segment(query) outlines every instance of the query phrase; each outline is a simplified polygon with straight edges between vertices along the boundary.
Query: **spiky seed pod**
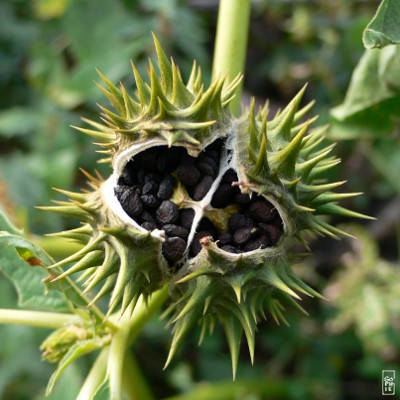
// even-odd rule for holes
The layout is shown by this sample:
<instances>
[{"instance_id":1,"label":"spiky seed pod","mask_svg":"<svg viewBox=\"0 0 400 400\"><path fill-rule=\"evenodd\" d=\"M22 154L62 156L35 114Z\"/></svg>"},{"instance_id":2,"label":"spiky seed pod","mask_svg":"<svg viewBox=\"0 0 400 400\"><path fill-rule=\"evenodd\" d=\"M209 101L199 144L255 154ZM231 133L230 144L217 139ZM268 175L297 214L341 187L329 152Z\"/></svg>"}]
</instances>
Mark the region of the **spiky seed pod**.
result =
<instances>
[{"instance_id":1,"label":"spiky seed pod","mask_svg":"<svg viewBox=\"0 0 400 400\"><path fill-rule=\"evenodd\" d=\"M241 76L227 86L223 79L214 81L206 91L202 86L200 69L194 64L189 80L185 85L175 64L169 61L155 38L160 77L151 62L149 68L150 85L146 84L133 65L138 95L131 97L122 85L119 89L101 74L107 88L101 87L117 113L102 107L104 125L87 120L94 130L77 128L100 141L113 168L113 174L105 181L88 175L92 191L81 193L64 192L71 200L48 209L80 218L84 223L83 227L58 234L85 243L82 250L55 265L75 264L56 279L81 271L87 291L98 288L93 302L110 293L108 315L120 306L122 313L135 303L140 295L147 296L166 283L170 283L171 303L164 315L170 315L173 326L173 339L167 365L190 329L199 321L202 326L202 338L218 319L225 328L235 373L242 332L246 336L252 361L254 356L254 338L256 323L266 308L276 321L284 320L283 308L285 303L297 306L298 293L313 296L319 295L294 275L290 267L290 244L293 238L306 242L305 231L334 236L343 233L320 217L325 215L364 216L340 207L336 201L359 193L339 194L332 191L344 182L323 183L324 172L336 165L340 160L328 156L333 146L321 147L325 128L309 130L309 126L316 118L302 122L313 103L299 109L304 88L283 111L268 120L268 104L255 114L254 101L239 119L233 118L228 107Z\"/></svg>"}]
</instances>

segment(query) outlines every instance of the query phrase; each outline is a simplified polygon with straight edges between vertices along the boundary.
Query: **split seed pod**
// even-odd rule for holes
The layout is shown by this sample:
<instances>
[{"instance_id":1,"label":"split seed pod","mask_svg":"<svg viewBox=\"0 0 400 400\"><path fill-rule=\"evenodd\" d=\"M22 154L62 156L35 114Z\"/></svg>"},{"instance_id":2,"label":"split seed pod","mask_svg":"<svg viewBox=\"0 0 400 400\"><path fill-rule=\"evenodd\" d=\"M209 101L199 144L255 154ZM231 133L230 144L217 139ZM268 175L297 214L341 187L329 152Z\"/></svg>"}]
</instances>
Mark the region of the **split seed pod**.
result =
<instances>
[{"instance_id":1,"label":"split seed pod","mask_svg":"<svg viewBox=\"0 0 400 400\"><path fill-rule=\"evenodd\" d=\"M133 308L140 295L146 298L165 284L170 284L171 303L165 313L173 327L173 338L167 365L187 333L198 321L202 326L202 338L218 319L224 327L232 356L233 370L235 374L241 336L245 334L253 361L255 326L266 309L276 321L284 320L283 305L287 303L300 307L295 300L301 295L318 296L316 292L293 274L290 267L291 259L290 245L294 238L306 243L306 232L334 236L345 233L327 223L323 216L336 215L354 217L366 217L337 205L337 201L359 193L336 193L332 191L345 182L325 183L324 173L340 161L330 155L333 146L322 146L325 128L312 130L308 127L315 119L304 120L313 103L300 107L304 89L300 91L287 107L272 118L268 117L268 104L255 113L254 100L241 117L235 118L228 109L241 75L227 85L224 79L215 80L207 90L202 84L200 68L194 63L188 82L184 82L176 65L166 57L158 41L154 37L160 76L151 62L148 68L150 83L146 83L133 65L137 94L131 96L122 85L118 88L102 75L106 87L100 87L116 111L101 108L103 124L86 120L92 129L77 129L95 138L113 169L113 174L106 180L88 175L91 191L76 193L63 191L70 200L46 209L79 218L83 223L82 227L57 234L84 243L80 251L53 266L73 265L56 279L80 272L86 291L95 292L93 302L109 295L108 315L120 308L120 313Z\"/></svg>"}]
</instances>

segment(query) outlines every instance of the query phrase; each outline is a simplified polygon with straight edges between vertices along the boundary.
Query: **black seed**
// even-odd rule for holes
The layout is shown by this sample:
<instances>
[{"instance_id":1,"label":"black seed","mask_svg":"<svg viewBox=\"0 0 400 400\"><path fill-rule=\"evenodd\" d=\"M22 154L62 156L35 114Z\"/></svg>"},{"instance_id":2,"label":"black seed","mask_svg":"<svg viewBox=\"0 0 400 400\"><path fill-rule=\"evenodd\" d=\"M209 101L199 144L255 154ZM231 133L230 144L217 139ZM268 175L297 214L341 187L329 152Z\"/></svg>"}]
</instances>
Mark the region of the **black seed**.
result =
<instances>
[{"instance_id":1,"label":"black seed","mask_svg":"<svg viewBox=\"0 0 400 400\"><path fill-rule=\"evenodd\" d=\"M230 244L231 244L232 240L232 234L228 232L224 233L223 233L218 236L218 244L220 247L223 246Z\"/></svg>"},{"instance_id":2,"label":"black seed","mask_svg":"<svg viewBox=\"0 0 400 400\"><path fill-rule=\"evenodd\" d=\"M195 186L199 181L201 177L201 173L200 172L196 167L195 165L191 165L186 163L184 164L180 164L177 169L176 171L178 179L186 186Z\"/></svg>"},{"instance_id":3,"label":"black seed","mask_svg":"<svg viewBox=\"0 0 400 400\"><path fill-rule=\"evenodd\" d=\"M217 208L223 208L229 205L232 201L232 199L235 193L237 188L233 188L230 183L221 183L218 188L213 195L211 203L212 207Z\"/></svg>"},{"instance_id":4,"label":"black seed","mask_svg":"<svg viewBox=\"0 0 400 400\"><path fill-rule=\"evenodd\" d=\"M197 164L198 169L205 174L215 177L217 170L217 165L215 161L211 158L203 154L199 156L199 158Z\"/></svg>"},{"instance_id":5,"label":"black seed","mask_svg":"<svg viewBox=\"0 0 400 400\"><path fill-rule=\"evenodd\" d=\"M181 226L180 226L173 224L167 224L163 226L162 227L162 228L168 236L176 236L185 239L187 238L189 234L189 230Z\"/></svg>"},{"instance_id":6,"label":"black seed","mask_svg":"<svg viewBox=\"0 0 400 400\"><path fill-rule=\"evenodd\" d=\"M116 186L114 189L114 193L118 200L120 200L121 196L130 188L125 185L123 186Z\"/></svg>"},{"instance_id":7,"label":"black seed","mask_svg":"<svg viewBox=\"0 0 400 400\"><path fill-rule=\"evenodd\" d=\"M236 231L244 227L250 227L254 226L254 223L252 219L248 218L241 214L235 214L230 217L230 218L228 222L229 229L232 231Z\"/></svg>"},{"instance_id":8,"label":"black seed","mask_svg":"<svg viewBox=\"0 0 400 400\"><path fill-rule=\"evenodd\" d=\"M155 223L151 222L148 222L146 221L142 223L141 226L145 229L149 231L151 231L157 229L157 225Z\"/></svg>"},{"instance_id":9,"label":"black seed","mask_svg":"<svg viewBox=\"0 0 400 400\"><path fill-rule=\"evenodd\" d=\"M137 180L140 186L143 186L145 183L145 177L147 174L149 172L144 169L138 169L136 174L137 176Z\"/></svg>"},{"instance_id":10,"label":"black seed","mask_svg":"<svg viewBox=\"0 0 400 400\"><path fill-rule=\"evenodd\" d=\"M148 183L149 182L158 184L162 181L163 177L163 176L157 173L155 173L149 172L151 173L147 173L144 178L144 183Z\"/></svg>"},{"instance_id":11,"label":"black seed","mask_svg":"<svg viewBox=\"0 0 400 400\"><path fill-rule=\"evenodd\" d=\"M160 202L155 195L149 194L147 195L143 195L140 197L144 206L145 207L149 209L153 209L157 208L160 204Z\"/></svg>"},{"instance_id":12,"label":"black seed","mask_svg":"<svg viewBox=\"0 0 400 400\"><path fill-rule=\"evenodd\" d=\"M249 212L252 217L258 221L263 222L269 222L273 220L277 214L276 210L271 203L268 202L264 199L259 199L255 201L249 206Z\"/></svg>"},{"instance_id":13,"label":"black seed","mask_svg":"<svg viewBox=\"0 0 400 400\"><path fill-rule=\"evenodd\" d=\"M145 195L150 194L154 195L156 194L158 190L158 186L156 182L154 181L147 181L144 185L142 189L142 194Z\"/></svg>"},{"instance_id":14,"label":"black seed","mask_svg":"<svg viewBox=\"0 0 400 400\"><path fill-rule=\"evenodd\" d=\"M270 242L267 236L265 235L264 235L250 241L242 247L244 252L251 251L258 249L262 249L268 247L270 243Z\"/></svg>"},{"instance_id":15,"label":"black seed","mask_svg":"<svg viewBox=\"0 0 400 400\"><path fill-rule=\"evenodd\" d=\"M236 182L238 181L238 177L236 173L233 169L228 169L225 173L222 178L222 181L225 182L229 183Z\"/></svg>"},{"instance_id":16,"label":"black seed","mask_svg":"<svg viewBox=\"0 0 400 400\"><path fill-rule=\"evenodd\" d=\"M185 251L186 247L186 243L182 238L176 237L167 237L165 241L162 246L162 252L165 258L169 261L173 263L179 260L183 255Z\"/></svg>"},{"instance_id":17,"label":"black seed","mask_svg":"<svg viewBox=\"0 0 400 400\"><path fill-rule=\"evenodd\" d=\"M124 185L129 186L133 186L138 183L135 175L134 173L129 173L126 168L124 170L121 175L118 179L118 185L122 186Z\"/></svg>"},{"instance_id":18,"label":"black seed","mask_svg":"<svg viewBox=\"0 0 400 400\"><path fill-rule=\"evenodd\" d=\"M197 201L203 199L210 189L213 183L213 179L211 176L205 175L197 186L194 188L193 199Z\"/></svg>"},{"instance_id":19,"label":"black seed","mask_svg":"<svg viewBox=\"0 0 400 400\"><path fill-rule=\"evenodd\" d=\"M238 245L246 244L255 233L256 232L256 228L243 227L236 231L233 235L233 241Z\"/></svg>"},{"instance_id":20,"label":"black seed","mask_svg":"<svg viewBox=\"0 0 400 400\"><path fill-rule=\"evenodd\" d=\"M227 252L238 254L240 251L236 247L229 245L224 245L226 246L222 246L221 249Z\"/></svg>"},{"instance_id":21,"label":"black seed","mask_svg":"<svg viewBox=\"0 0 400 400\"><path fill-rule=\"evenodd\" d=\"M120 186L129 186L125 179L124 179L122 175L118 178L117 183L117 185Z\"/></svg>"},{"instance_id":22,"label":"black seed","mask_svg":"<svg viewBox=\"0 0 400 400\"><path fill-rule=\"evenodd\" d=\"M191 245L191 249L193 254L193 256L195 256L201 251L202 247L200 240L208 236L212 236L212 234L210 232L206 231L200 231L196 233L194 237Z\"/></svg>"},{"instance_id":23,"label":"black seed","mask_svg":"<svg viewBox=\"0 0 400 400\"><path fill-rule=\"evenodd\" d=\"M177 221L179 217L179 212L177 207L176 204L169 200L165 200L165 202L164 200L158 209L157 208L156 217L157 221L162 225L173 223L177 222Z\"/></svg>"},{"instance_id":24,"label":"black seed","mask_svg":"<svg viewBox=\"0 0 400 400\"><path fill-rule=\"evenodd\" d=\"M156 222L154 217L153 216L153 215L146 211L143 211L142 215L141 216L141 220L144 222L150 222L155 224Z\"/></svg>"},{"instance_id":25,"label":"black seed","mask_svg":"<svg viewBox=\"0 0 400 400\"><path fill-rule=\"evenodd\" d=\"M129 161L124 168L124 169L120 177L120 179L124 181L126 185L131 186L136 185L138 182L137 177L137 173L136 168L132 162L133 161Z\"/></svg>"},{"instance_id":26,"label":"black seed","mask_svg":"<svg viewBox=\"0 0 400 400\"><path fill-rule=\"evenodd\" d=\"M174 178L170 175L167 175L161 182L157 193L157 197L162 200L165 200L171 197L176 183Z\"/></svg>"},{"instance_id":27,"label":"black seed","mask_svg":"<svg viewBox=\"0 0 400 400\"><path fill-rule=\"evenodd\" d=\"M126 186L117 186L114 190L116 196L121 205L124 210L129 216L133 218L138 217L142 213L143 209L143 205L139 196L139 193L137 188Z\"/></svg>"},{"instance_id":28,"label":"black seed","mask_svg":"<svg viewBox=\"0 0 400 400\"><path fill-rule=\"evenodd\" d=\"M195 214L193 209L182 209L179 211L180 221L180 225L189 230L191 229L194 217Z\"/></svg>"},{"instance_id":29,"label":"black seed","mask_svg":"<svg viewBox=\"0 0 400 400\"><path fill-rule=\"evenodd\" d=\"M245 205L249 203L250 201L250 196L248 194L242 193L238 193L234 198L234 203L239 203L237 204Z\"/></svg>"},{"instance_id":30,"label":"black seed","mask_svg":"<svg viewBox=\"0 0 400 400\"><path fill-rule=\"evenodd\" d=\"M281 236L282 231L280 227L275 225L262 223L257 224L263 232L265 232L268 237L270 241L270 245L272 246L276 244L279 240Z\"/></svg>"},{"instance_id":31,"label":"black seed","mask_svg":"<svg viewBox=\"0 0 400 400\"><path fill-rule=\"evenodd\" d=\"M216 168L214 169L211 165L204 162L199 162L197 165L198 169L204 174L209 175L215 178L216 174ZM212 161L211 158L210 160Z\"/></svg>"}]
</instances>

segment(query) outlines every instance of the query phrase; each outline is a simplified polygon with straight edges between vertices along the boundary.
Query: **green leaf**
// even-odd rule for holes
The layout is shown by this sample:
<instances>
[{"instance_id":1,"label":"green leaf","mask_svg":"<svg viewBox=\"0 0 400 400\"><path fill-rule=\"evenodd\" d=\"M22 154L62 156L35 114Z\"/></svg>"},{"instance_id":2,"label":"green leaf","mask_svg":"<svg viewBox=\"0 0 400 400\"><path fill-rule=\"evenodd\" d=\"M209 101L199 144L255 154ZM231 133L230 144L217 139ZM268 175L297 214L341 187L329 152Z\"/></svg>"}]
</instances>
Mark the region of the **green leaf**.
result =
<instances>
[{"instance_id":1,"label":"green leaf","mask_svg":"<svg viewBox=\"0 0 400 400\"><path fill-rule=\"evenodd\" d=\"M354 71L351 80L344 102L330 112L334 123L331 132L333 137L337 139L353 139L357 137L378 137L391 133L396 122L400 117L400 87L398 77L400 73L400 46L391 46L381 50L375 49L366 51Z\"/></svg>"},{"instance_id":2,"label":"green leaf","mask_svg":"<svg viewBox=\"0 0 400 400\"><path fill-rule=\"evenodd\" d=\"M15 247L20 255L25 261L29 263L29 258L23 258L25 257L34 256L41 262L35 265L40 265L46 267L54 263L54 260L42 249L38 246L21 236L9 233L10 232L0 232L0 248L4 248L7 246Z\"/></svg>"},{"instance_id":3,"label":"green leaf","mask_svg":"<svg viewBox=\"0 0 400 400\"><path fill-rule=\"evenodd\" d=\"M87 302L81 296L81 291L71 280L67 278L54 283L45 283L50 276L48 266L52 265L54 261L43 249L21 236L11 234L7 232L0 232L0 268L13 282L19 294L21 306L31 306L42 310L61 311L71 311L69 300L74 306L81 307L87 307ZM13 247L16 249L11 249L7 247Z\"/></svg>"},{"instance_id":4,"label":"green leaf","mask_svg":"<svg viewBox=\"0 0 400 400\"><path fill-rule=\"evenodd\" d=\"M42 252L35 251L35 246L25 240L21 237L5 232L0 232L0 269L12 282L17 290L19 301L19 305L26 308L60 312L70 311L70 308L63 293L57 290L49 290L43 282L49 275L47 271L41 267L40 263L47 261L47 259ZM18 246L14 248L10 246Z\"/></svg>"},{"instance_id":5,"label":"green leaf","mask_svg":"<svg viewBox=\"0 0 400 400\"><path fill-rule=\"evenodd\" d=\"M57 369L52 375L49 381L46 392L47 395L50 394L57 380L66 367L70 364L76 359L83 355L103 347L105 342L99 338L95 338L90 340L85 340L78 342L73 345L62 359L58 365Z\"/></svg>"},{"instance_id":6,"label":"green leaf","mask_svg":"<svg viewBox=\"0 0 400 400\"><path fill-rule=\"evenodd\" d=\"M19 306L27 308L61 312L70 311L71 309L67 299L77 306L85 306L86 304L77 291L72 285L69 280L65 280L55 283L47 283L43 282L51 276L47 267L53 264L54 260L40 247L22 236L23 232L17 229L11 222L0 206L0 269L13 283L17 291L19 299Z\"/></svg>"},{"instance_id":7,"label":"green leaf","mask_svg":"<svg viewBox=\"0 0 400 400\"><path fill-rule=\"evenodd\" d=\"M382 48L388 45L396 44L400 44L400 9L398 0L383 0L378 9L374 17L363 32L363 41L364 45L367 49L378 48Z\"/></svg>"}]
</instances>

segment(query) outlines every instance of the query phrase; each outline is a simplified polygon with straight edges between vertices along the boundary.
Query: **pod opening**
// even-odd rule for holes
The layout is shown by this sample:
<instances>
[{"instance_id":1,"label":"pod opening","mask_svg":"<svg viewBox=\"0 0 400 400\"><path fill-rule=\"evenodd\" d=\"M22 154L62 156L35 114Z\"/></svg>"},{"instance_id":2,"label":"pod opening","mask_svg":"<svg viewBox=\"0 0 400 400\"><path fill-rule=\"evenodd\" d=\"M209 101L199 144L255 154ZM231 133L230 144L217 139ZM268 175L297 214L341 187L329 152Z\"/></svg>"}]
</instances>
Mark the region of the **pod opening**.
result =
<instances>
[{"instance_id":1,"label":"pod opening","mask_svg":"<svg viewBox=\"0 0 400 400\"><path fill-rule=\"evenodd\" d=\"M132 157L125 165L114 189L115 195L126 214L145 230L152 231L156 229L163 230L166 236L162 246L162 253L170 266L176 266L185 258L195 257L202 250L201 239L209 235L223 251L231 253L242 253L274 246L278 243L283 231L282 219L276 209L268 200L254 192L250 195L242 193L238 184L238 177L234 169L228 166L232 161L223 139L218 139L208 146L196 157L191 157L183 147L156 146L145 150Z\"/></svg>"}]
</instances>

